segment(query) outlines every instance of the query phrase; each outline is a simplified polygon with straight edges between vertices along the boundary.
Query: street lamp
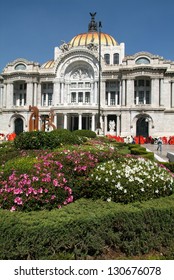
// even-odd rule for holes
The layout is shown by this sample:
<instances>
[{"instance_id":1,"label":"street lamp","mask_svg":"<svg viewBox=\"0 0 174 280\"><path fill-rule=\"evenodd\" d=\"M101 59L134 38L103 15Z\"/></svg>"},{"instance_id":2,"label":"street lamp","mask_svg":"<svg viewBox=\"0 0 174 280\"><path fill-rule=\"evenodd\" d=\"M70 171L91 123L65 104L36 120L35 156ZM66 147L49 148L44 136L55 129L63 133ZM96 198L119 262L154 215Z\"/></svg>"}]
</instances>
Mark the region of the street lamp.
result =
<instances>
[{"instance_id":1,"label":"street lamp","mask_svg":"<svg viewBox=\"0 0 174 280\"><path fill-rule=\"evenodd\" d=\"M99 77L98 84L99 82L98 87L98 113L97 128L97 133L99 134L101 127L100 119L101 111L101 31L102 25L100 20L98 25L99 29L98 31L99 39Z\"/></svg>"}]
</instances>

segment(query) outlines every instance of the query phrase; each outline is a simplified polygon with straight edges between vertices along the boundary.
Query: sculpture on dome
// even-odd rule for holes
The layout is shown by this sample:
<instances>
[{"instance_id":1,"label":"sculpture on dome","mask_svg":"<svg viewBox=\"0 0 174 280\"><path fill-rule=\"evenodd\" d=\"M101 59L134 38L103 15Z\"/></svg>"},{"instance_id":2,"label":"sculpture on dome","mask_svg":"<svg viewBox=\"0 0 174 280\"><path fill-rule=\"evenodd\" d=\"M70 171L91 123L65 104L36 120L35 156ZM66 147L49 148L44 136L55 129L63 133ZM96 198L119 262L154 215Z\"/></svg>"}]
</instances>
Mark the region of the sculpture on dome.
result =
<instances>
[{"instance_id":1,"label":"sculpture on dome","mask_svg":"<svg viewBox=\"0 0 174 280\"><path fill-rule=\"evenodd\" d=\"M64 40L62 45L60 45L60 50L61 48L62 52L68 51L70 46L70 44L65 42Z\"/></svg>"},{"instance_id":2,"label":"sculpture on dome","mask_svg":"<svg viewBox=\"0 0 174 280\"><path fill-rule=\"evenodd\" d=\"M88 26L88 32L98 31L97 30L97 23L95 22L95 18L96 12L94 13L90 13L91 17L91 21Z\"/></svg>"}]
</instances>

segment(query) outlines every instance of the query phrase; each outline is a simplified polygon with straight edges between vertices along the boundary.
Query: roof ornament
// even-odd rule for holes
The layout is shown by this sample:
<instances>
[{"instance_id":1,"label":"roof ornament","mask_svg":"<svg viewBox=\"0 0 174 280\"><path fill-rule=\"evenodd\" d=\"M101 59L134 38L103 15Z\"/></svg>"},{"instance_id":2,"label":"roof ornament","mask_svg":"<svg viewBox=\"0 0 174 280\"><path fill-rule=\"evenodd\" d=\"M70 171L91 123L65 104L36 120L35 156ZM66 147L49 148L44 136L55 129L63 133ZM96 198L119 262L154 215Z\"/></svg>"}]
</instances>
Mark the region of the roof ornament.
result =
<instances>
[{"instance_id":1,"label":"roof ornament","mask_svg":"<svg viewBox=\"0 0 174 280\"><path fill-rule=\"evenodd\" d=\"M88 32L92 32L97 31L97 24L95 20L95 18L96 12L94 13L90 13L91 17L91 21L88 26Z\"/></svg>"},{"instance_id":2,"label":"roof ornament","mask_svg":"<svg viewBox=\"0 0 174 280\"><path fill-rule=\"evenodd\" d=\"M61 45L60 46L60 50L61 48L62 52L68 51L70 46L70 44L65 42L66 41L60 40L64 43Z\"/></svg>"}]
</instances>

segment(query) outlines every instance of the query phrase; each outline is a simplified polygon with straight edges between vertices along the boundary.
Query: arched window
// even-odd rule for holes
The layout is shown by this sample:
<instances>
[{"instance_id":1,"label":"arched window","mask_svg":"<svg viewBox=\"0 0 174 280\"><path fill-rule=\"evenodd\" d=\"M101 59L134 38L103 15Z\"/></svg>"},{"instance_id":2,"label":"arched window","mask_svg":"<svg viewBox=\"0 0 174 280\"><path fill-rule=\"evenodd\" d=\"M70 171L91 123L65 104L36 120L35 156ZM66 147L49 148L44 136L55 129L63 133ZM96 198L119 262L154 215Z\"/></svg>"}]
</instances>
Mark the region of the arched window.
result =
<instances>
[{"instance_id":1,"label":"arched window","mask_svg":"<svg viewBox=\"0 0 174 280\"><path fill-rule=\"evenodd\" d=\"M15 66L15 70L25 70L26 69L26 65L22 64L24 63L20 63Z\"/></svg>"},{"instance_id":2,"label":"arched window","mask_svg":"<svg viewBox=\"0 0 174 280\"><path fill-rule=\"evenodd\" d=\"M118 53L114 53L113 58L113 63L115 64L119 64L119 54Z\"/></svg>"},{"instance_id":3,"label":"arched window","mask_svg":"<svg viewBox=\"0 0 174 280\"><path fill-rule=\"evenodd\" d=\"M142 58L138 58L135 63L138 64L150 64L150 63L149 59L145 57L140 57Z\"/></svg>"},{"instance_id":4,"label":"arched window","mask_svg":"<svg viewBox=\"0 0 174 280\"><path fill-rule=\"evenodd\" d=\"M104 55L104 59L106 63L106 64L110 64L110 54L106 54Z\"/></svg>"}]
</instances>

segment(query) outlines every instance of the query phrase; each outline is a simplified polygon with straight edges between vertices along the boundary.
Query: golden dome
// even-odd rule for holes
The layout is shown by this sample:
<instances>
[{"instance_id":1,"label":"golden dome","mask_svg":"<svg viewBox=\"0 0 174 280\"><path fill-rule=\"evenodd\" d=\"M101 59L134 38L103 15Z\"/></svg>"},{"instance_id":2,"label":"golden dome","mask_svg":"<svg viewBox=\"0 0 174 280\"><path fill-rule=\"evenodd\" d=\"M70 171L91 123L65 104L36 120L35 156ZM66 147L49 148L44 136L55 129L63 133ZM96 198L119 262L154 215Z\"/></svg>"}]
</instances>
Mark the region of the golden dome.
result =
<instances>
[{"instance_id":1,"label":"golden dome","mask_svg":"<svg viewBox=\"0 0 174 280\"><path fill-rule=\"evenodd\" d=\"M50 60L46 62L40 67L46 69L47 69L55 67L54 66L54 60Z\"/></svg>"},{"instance_id":2,"label":"golden dome","mask_svg":"<svg viewBox=\"0 0 174 280\"><path fill-rule=\"evenodd\" d=\"M88 44L93 43L97 45L99 45L99 32L86 32L88 33L84 33L76 35L69 43L71 47L83 46L87 46ZM100 32L101 38L101 45L108 46L114 46L118 45L118 44L114 38L110 35L105 33Z\"/></svg>"}]
</instances>

